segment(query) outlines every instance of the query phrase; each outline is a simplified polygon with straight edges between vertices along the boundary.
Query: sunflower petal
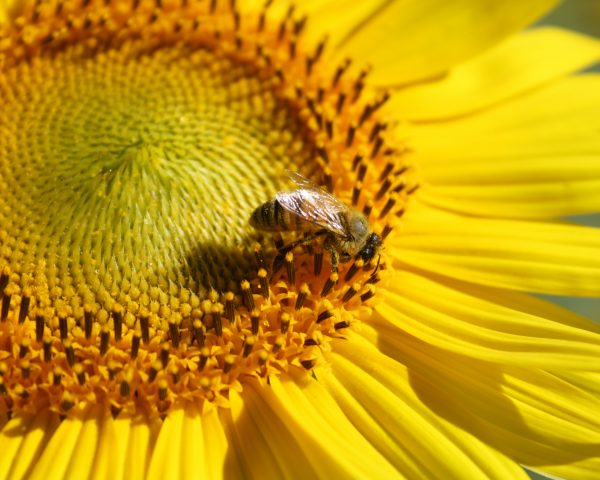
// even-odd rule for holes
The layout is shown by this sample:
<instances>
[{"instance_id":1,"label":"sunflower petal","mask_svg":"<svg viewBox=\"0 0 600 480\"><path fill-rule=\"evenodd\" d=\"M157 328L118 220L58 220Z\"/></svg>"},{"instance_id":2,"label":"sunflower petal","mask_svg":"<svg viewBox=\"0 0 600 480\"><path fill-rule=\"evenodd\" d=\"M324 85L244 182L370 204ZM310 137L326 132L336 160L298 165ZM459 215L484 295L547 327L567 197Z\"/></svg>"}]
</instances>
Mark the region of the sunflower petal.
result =
<instances>
[{"instance_id":1,"label":"sunflower petal","mask_svg":"<svg viewBox=\"0 0 600 480\"><path fill-rule=\"evenodd\" d=\"M492 49L451 70L449 74L439 81L416 86L396 92L392 97L388 106L399 116L415 121L424 121L445 119L467 114L488 107L549 82L554 79L583 68L594 63L600 59L600 42L595 39L561 29L548 27L526 31L508 39Z\"/></svg>"},{"instance_id":2,"label":"sunflower petal","mask_svg":"<svg viewBox=\"0 0 600 480\"><path fill-rule=\"evenodd\" d=\"M521 293L479 286L444 278L429 278L406 270L395 275L388 288L380 293L382 301L374 307L395 326L426 342L446 350L502 365L516 365L543 368L600 370L600 326L559 307Z\"/></svg>"},{"instance_id":3,"label":"sunflower petal","mask_svg":"<svg viewBox=\"0 0 600 480\"><path fill-rule=\"evenodd\" d=\"M323 380L337 396L346 391L360 403L380 426L413 458L424 478L527 478L520 467L470 434L452 425L433 413L415 396L405 367L386 358L375 350L364 348L356 338L337 342L331 358L334 377L339 380L339 384L327 376ZM373 369L386 368L385 375L373 375ZM402 433L408 430L420 434L408 437ZM357 358L360 352L362 360Z\"/></svg>"},{"instance_id":4,"label":"sunflower petal","mask_svg":"<svg viewBox=\"0 0 600 480\"><path fill-rule=\"evenodd\" d=\"M534 0L526 2L511 0L457 0L450 2L442 0L407 0L391 2L341 44L337 57L368 58L375 68L370 79L373 83L383 85L398 85L425 79L444 73L448 69L488 48L532 22L556 4L556 0Z\"/></svg>"},{"instance_id":5,"label":"sunflower petal","mask_svg":"<svg viewBox=\"0 0 600 480\"><path fill-rule=\"evenodd\" d=\"M387 245L396 266L409 265L432 272L478 284L509 289L569 296L600 296L600 229L566 225L482 219L452 219L431 224L413 216L405 221L401 235L395 235L388 240Z\"/></svg>"},{"instance_id":6,"label":"sunflower petal","mask_svg":"<svg viewBox=\"0 0 600 480\"><path fill-rule=\"evenodd\" d=\"M442 125L418 126L413 131L411 143L424 183L421 193L422 201L440 208L482 216L522 218L548 218L600 211L600 137L597 132L600 127L600 119L596 112L600 109L600 75L585 75L566 79L537 92L478 115Z\"/></svg>"},{"instance_id":7,"label":"sunflower petal","mask_svg":"<svg viewBox=\"0 0 600 480\"><path fill-rule=\"evenodd\" d=\"M0 478L11 479L17 479L26 478L31 468L37 461L46 444L52 436L59 424L58 415L42 409L36 416L17 416L8 421L0 431L0 467Z\"/></svg>"},{"instance_id":8,"label":"sunflower petal","mask_svg":"<svg viewBox=\"0 0 600 480\"><path fill-rule=\"evenodd\" d=\"M357 2L353 0L308 0L301 3L301 9L309 15L307 36L313 40L320 40L323 36L327 35L333 46L337 45L341 41L366 22L385 6L387 0L377 0L366 2Z\"/></svg>"},{"instance_id":9,"label":"sunflower petal","mask_svg":"<svg viewBox=\"0 0 600 480\"><path fill-rule=\"evenodd\" d=\"M115 430L118 441L112 447L113 452L111 461L117 465L117 472L114 478L119 479L145 478L150 461L152 451L162 423L158 418L152 420L142 417L131 418L126 416L121 415L115 420L114 425Z\"/></svg>"},{"instance_id":10,"label":"sunflower petal","mask_svg":"<svg viewBox=\"0 0 600 480\"><path fill-rule=\"evenodd\" d=\"M272 412L271 406L265 402L264 398L256 392L254 388L245 388L242 397L234 393L230 398L235 418L235 429L237 433L236 448L240 449L246 464L250 465L251 476L257 478L315 479L319 477L317 473L320 465L313 465L309 457L305 456L300 446L294 438L288 427L279 420ZM265 465L261 465L261 447L268 458L265 463L270 464L269 468L278 472L277 477L259 477L255 475L265 469ZM254 383L255 389L265 388Z\"/></svg>"},{"instance_id":11,"label":"sunflower petal","mask_svg":"<svg viewBox=\"0 0 600 480\"><path fill-rule=\"evenodd\" d=\"M297 382L283 378L271 377L271 388L256 390L271 407L273 412L289 429L307 457L311 459L312 464L318 466L319 478L402 478L400 473L367 441L344 414L326 389L320 384L312 379L301 378Z\"/></svg>"},{"instance_id":12,"label":"sunflower petal","mask_svg":"<svg viewBox=\"0 0 600 480\"><path fill-rule=\"evenodd\" d=\"M371 326L365 325L360 334L368 343L350 333L345 345L336 345L336 350L358 365L369 362L373 364L368 370L371 375L395 391L402 390L401 377L398 372L398 364L405 365L409 375L411 388L422 402L437 415L454 425L472 434L483 442L522 464L536 467L554 464L566 464L588 460L596 456L600 445L600 432L597 412L600 407L600 399L555 375L541 370L498 366L441 350L410 336L398 329L391 329L385 318L375 314ZM385 354L378 357L372 353L374 348Z\"/></svg>"}]
</instances>

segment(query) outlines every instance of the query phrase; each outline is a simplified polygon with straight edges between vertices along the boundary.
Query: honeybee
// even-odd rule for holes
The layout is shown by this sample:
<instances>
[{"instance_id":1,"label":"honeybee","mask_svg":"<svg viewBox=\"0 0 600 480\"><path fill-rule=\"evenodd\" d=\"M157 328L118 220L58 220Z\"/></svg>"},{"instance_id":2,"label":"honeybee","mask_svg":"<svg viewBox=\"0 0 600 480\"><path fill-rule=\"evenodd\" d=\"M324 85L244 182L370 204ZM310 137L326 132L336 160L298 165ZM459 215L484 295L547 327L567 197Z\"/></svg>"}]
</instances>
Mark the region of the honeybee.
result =
<instances>
[{"instance_id":1,"label":"honeybee","mask_svg":"<svg viewBox=\"0 0 600 480\"><path fill-rule=\"evenodd\" d=\"M294 190L279 192L271 199L255 209L250 218L250 224L258 230L269 231L289 231L308 232L308 235L281 248L277 257L281 257L298 245L308 243L320 236L326 237L322 246L330 252L332 271L337 272L339 262L346 262L357 257L368 263L378 252L382 243L381 237L372 231L367 219L363 214L349 207L334 196L298 173L288 172L289 176L298 188Z\"/></svg>"}]
</instances>

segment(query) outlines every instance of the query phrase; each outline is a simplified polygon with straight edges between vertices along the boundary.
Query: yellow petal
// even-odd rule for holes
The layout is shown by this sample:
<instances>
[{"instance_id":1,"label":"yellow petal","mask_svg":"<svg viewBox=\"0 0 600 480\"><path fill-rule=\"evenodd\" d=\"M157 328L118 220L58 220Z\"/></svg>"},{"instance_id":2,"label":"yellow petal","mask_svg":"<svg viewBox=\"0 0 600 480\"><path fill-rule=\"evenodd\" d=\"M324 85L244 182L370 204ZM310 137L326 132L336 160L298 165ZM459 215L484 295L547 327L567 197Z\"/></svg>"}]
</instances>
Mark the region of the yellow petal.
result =
<instances>
[{"instance_id":1,"label":"yellow petal","mask_svg":"<svg viewBox=\"0 0 600 480\"><path fill-rule=\"evenodd\" d=\"M408 265L432 272L478 284L509 289L570 296L600 296L600 229L554 224L465 218L440 221L432 224L415 216L406 216L402 232L389 238L387 242L388 251L398 267Z\"/></svg>"},{"instance_id":2,"label":"yellow petal","mask_svg":"<svg viewBox=\"0 0 600 480\"><path fill-rule=\"evenodd\" d=\"M401 90L393 95L388 105L398 116L415 121L440 120L467 114L490 106L549 82L554 79L592 64L600 59L600 42L595 39L557 28L537 28L509 38L494 48L454 68L441 80Z\"/></svg>"},{"instance_id":3,"label":"yellow petal","mask_svg":"<svg viewBox=\"0 0 600 480\"><path fill-rule=\"evenodd\" d=\"M236 463L230 461L231 456L230 443L225 437L223 426L216 410L212 409L205 413L201 413L197 407L192 405L185 408L179 408L170 413L163 423L154 448L152 452L147 478L152 479L170 479L221 478L228 472L233 473L230 469ZM233 471L234 477L239 476L240 472L236 466Z\"/></svg>"},{"instance_id":4,"label":"yellow petal","mask_svg":"<svg viewBox=\"0 0 600 480\"><path fill-rule=\"evenodd\" d=\"M360 366L367 364L364 368L371 375L394 391L403 391L402 376L399 372L399 364L406 368L410 379L410 387L422 403L439 417L479 438L490 447L498 450L522 464L534 466L577 462L597 456L600 433L597 411L600 407L599 398L551 373L536 369L513 367L506 368L440 350L397 329L391 329L386 319L377 315L360 331L360 337L369 338L368 343L350 333L347 342L335 346L335 350ZM375 355L373 350L379 350L386 355Z\"/></svg>"},{"instance_id":5,"label":"yellow petal","mask_svg":"<svg viewBox=\"0 0 600 480\"><path fill-rule=\"evenodd\" d=\"M117 463L117 471L115 475L115 479L128 479L145 478L158 433L163 423L157 417L153 420L142 417L136 417L132 418L121 415L114 421L114 426L117 438L116 444L112 446L113 455L112 462Z\"/></svg>"},{"instance_id":6,"label":"yellow petal","mask_svg":"<svg viewBox=\"0 0 600 480\"><path fill-rule=\"evenodd\" d=\"M229 472L232 478L241 478L241 471L237 457L230 449L230 442L227 436L217 409L212 408L201 416L202 422L202 426L205 438L211 440L205 442L205 457L207 460L205 467L207 479L219 480L224 477L224 472Z\"/></svg>"},{"instance_id":7,"label":"yellow petal","mask_svg":"<svg viewBox=\"0 0 600 480\"><path fill-rule=\"evenodd\" d=\"M324 36L327 35L332 46L335 46L383 8L387 0L373 0L366 2L358 2L354 0L307 0L300 3L299 7L309 15L308 24L308 36L312 41L319 40Z\"/></svg>"},{"instance_id":8,"label":"yellow petal","mask_svg":"<svg viewBox=\"0 0 600 480\"><path fill-rule=\"evenodd\" d=\"M50 440L43 451L39 460L34 466L29 478L35 480L40 479L42 480L50 478L65 478L69 472L69 465L78 446L80 439L80 435L85 434L84 429L85 420L93 422L93 420L85 415L68 418L63 421L53 434ZM76 472L84 475L79 478L85 478L90 474L89 465L86 472ZM85 445L91 449L95 449L95 445ZM93 414L100 418L99 414L92 410Z\"/></svg>"},{"instance_id":9,"label":"yellow petal","mask_svg":"<svg viewBox=\"0 0 600 480\"><path fill-rule=\"evenodd\" d=\"M341 45L337 55L342 58L347 56L372 63L375 68L370 78L373 83L387 85L408 83L438 75L461 62L492 46L514 32L518 31L557 4L556 0L532 0L525 2L512 0L405 0L391 2Z\"/></svg>"},{"instance_id":10,"label":"yellow petal","mask_svg":"<svg viewBox=\"0 0 600 480\"><path fill-rule=\"evenodd\" d=\"M428 409L414 393L408 372L405 367L368 348L352 335L349 341L337 341L331 357L333 374L341 383L336 386L326 377L323 381L337 393L342 385L371 415L416 462L423 478L500 478L527 478L520 467L470 434L454 426ZM378 375L373 372L378 369L386 369L385 373Z\"/></svg>"},{"instance_id":11,"label":"yellow petal","mask_svg":"<svg viewBox=\"0 0 600 480\"><path fill-rule=\"evenodd\" d=\"M230 392L230 399L231 410L227 412L222 412L222 418L225 414L232 419L226 423L229 427L232 441L230 448L240 458L247 476L251 478L284 478L271 448L269 440L265 436L260 427L250 416L240 395L235 392ZM225 477L232 476L225 473Z\"/></svg>"},{"instance_id":12,"label":"yellow petal","mask_svg":"<svg viewBox=\"0 0 600 480\"><path fill-rule=\"evenodd\" d=\"M319 465L312 465L310 456L306 456L294 438L288 427L279 420L272 412L271 407L255 389L268 388L257 384L253 382L255 388L245 388L242 396L234 392L230 397L232 413L234 418L235 444L234 448L242 455L251 477L256 478L317 479L318 475ZM276 476L262 476L273 474Z\"/></svg>"},{"instance_id":13,"label":"yellow petal","mask_svg":"<svg viewBox=\"0 0 600 480\"><path fill-rule=\"evenodd\" d=\"M429 278L407 271L396 273L387 289L379 292L382 301L375 307L389 322L418 338L437 347L471 357L504 365L515 365L542 368L600 370L600 326L559 307L521 293L484 287L436 276Z\"/></svg>"},{"instance_id":14,"label":"yellow petal","mask_svg":"<svg viewBox=\"0 0 600 480\"><path fill-rule=\"evenodd\" d=\"M256 390L272 408L273 414L278 416L291 432L306 456L311 458L312 463L319 466L318 475L322 478L384 478L388 479L401 478L401 472L396 471L393 467L364 437L344 414L326 389L315 380L302 378L297 383L285 378L271 377L271 388L263 388Z\"/></svg>"},{"instance_id":15,"label":"yellow petal","mask_svg":"<svg viewBox=\"0 0 600 480\"><path fill-rule=\"evenodd\" d=\"M521 218L548 218L600 210L600 137L597 132L600 128L600 75L586 75L565 79L546 88L478 115L444 124L417 126L412 133L411 146L415 152L415 161L424 180L421 195L422 201L445 209L476 215Z\"/></svg>"},{"instance_id":16,"label":"yellow petal","mask_svg":"<svg viewBox=\"0 0 600 480\"><path fill-rule=\"evenodd\" d=\"M6 479L20 479L26 477L35 463L59 424L59 416L43 409L36 416L16 416L6 423L0 431L0 477Z\"/></svg>"}]
</instances>

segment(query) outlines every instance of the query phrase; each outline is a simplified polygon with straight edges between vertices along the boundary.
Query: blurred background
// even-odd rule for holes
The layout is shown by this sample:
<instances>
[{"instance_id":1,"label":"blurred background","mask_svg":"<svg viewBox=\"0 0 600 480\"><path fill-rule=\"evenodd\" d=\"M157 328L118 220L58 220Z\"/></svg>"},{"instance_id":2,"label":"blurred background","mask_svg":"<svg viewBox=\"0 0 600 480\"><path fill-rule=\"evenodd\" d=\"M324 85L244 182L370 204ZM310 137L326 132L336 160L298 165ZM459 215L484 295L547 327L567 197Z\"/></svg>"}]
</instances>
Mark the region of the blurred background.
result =
<instances>
[{"instance_id":1,"label":"blurred background","mask_svg":"<svg viewBox=\"0 0 600 480\"><path fill-rule=\"evenodd\" d=\"M538 23L540 25L552 25L578 31L600 39L600 0L564 0L556 9ZM563 298L547 296L545 298L549 299L600 323L600 298ZM596 214L569 218L568 220L579 224L600 227L600 211ZM593 72L600 72L600 62L595 67L587 70Z\"/></svg>"}]
</instances>

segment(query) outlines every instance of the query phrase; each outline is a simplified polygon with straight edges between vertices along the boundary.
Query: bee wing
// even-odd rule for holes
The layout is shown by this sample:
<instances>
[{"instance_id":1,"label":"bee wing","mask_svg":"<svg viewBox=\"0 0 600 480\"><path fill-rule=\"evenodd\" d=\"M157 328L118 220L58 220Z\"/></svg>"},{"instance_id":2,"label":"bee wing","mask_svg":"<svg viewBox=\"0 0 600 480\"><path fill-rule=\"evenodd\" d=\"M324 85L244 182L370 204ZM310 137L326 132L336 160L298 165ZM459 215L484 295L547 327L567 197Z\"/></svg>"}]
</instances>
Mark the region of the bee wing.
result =
<instances>
[{"instance_id":1,"label":"bee wing","mask_svg":"<svg viewBox=\"0 0 600 480\"><path fill-rule=\"evenodd\" d=\"M287 192L280 192L276 194L277 201L288 211L299 216L306 221L313 224L342 235L346 235L346 229L342 222L342 216L339 214L349 209L346 205L335 197L309 180L296 173L290 173L290 178L301 188Z\"/></svg>"}]
</instances>

